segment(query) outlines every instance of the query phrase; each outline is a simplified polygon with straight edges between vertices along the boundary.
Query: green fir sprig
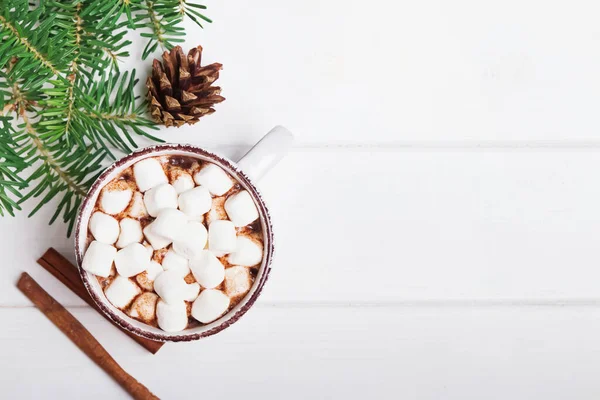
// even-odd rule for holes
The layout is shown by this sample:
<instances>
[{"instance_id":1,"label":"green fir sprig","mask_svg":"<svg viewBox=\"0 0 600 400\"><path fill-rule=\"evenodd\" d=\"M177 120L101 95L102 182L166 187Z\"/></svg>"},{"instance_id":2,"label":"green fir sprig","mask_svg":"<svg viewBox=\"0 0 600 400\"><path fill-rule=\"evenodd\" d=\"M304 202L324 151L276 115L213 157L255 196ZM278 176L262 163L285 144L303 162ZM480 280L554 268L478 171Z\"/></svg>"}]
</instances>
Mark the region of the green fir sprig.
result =
<instances>
[{"instance_id":1,"label":"green fir sprig","mask_svg":"<svg viewBox=\"0 0 600 400\"><path fill-rule=\"evenodd\" d=\"M68 235L71 234L79 206L90 185L101 172L105 158L116 159L118 152L128 153L137 147L136 140L141 136L156 141L161 141L148 132L157 128L146 114L146 105L133 93L138 81L135 71L119 71L118 60L129 57L128 46L132 43L127 38L131 31L136 31L148 41L142 55L143 60L158 49L168 50L184 39L182 23L186 16L202 27L200 21L212 22L201 13L205 6L182 0L0 0L0 215L14 215L26 200L37 199L31 215L55 198L59 198L57 208L49 223L61 218L68 226Z\"/></svg>"},{"instance_id":2,"label":"green fir sprig","mask_svg":"<svg viewBox=\"0 0 600 400\"><path fill-rule=\"evenodd\" d=\"M142 53L142 59L146 59L148 55L153 53L159 46L164 49L170 49L178 43L184 42L185 33L181 25L185 16L189 17L193 21L202 28L201 20L209 23L213 22L198 10L206 9L205 5L195 4L185 0L174 1L168 0L146 0L131 4L135 14L133 20L135 29L145 28L146 32L140 33L141 37L149 39Z\"/></svg>"}]
</instances>

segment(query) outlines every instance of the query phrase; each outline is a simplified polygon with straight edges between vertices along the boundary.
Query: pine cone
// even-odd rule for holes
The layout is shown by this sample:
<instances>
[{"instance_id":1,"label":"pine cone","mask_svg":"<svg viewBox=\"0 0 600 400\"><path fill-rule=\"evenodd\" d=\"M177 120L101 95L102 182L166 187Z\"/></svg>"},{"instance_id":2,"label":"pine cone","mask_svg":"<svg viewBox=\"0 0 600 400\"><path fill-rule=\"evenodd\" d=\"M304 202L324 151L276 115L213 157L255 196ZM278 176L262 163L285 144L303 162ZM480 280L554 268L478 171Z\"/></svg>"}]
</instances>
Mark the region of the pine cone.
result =
<instances>
[{"instance_id":1,"label":"pine cone","mask_svg":"<svg viewBox=\"0 0 600 400\"><path fill-rule=\"evenodd\" d=\"M162 64L157 58L153 62L152 76L148 77L147 81L149 108L152 116L157 122L162 123L168 127L174 125L178 127L185 123L194 124L203 116L215 112L213 105L226 99L220 95L221 87L211 86L219 77L219 72L222 68L222 64L216 63L200 67L202 47L198 46L191 49L186 57L180 46L176 46L169 52L164 51Z\"/></svg>"}]
</instances>

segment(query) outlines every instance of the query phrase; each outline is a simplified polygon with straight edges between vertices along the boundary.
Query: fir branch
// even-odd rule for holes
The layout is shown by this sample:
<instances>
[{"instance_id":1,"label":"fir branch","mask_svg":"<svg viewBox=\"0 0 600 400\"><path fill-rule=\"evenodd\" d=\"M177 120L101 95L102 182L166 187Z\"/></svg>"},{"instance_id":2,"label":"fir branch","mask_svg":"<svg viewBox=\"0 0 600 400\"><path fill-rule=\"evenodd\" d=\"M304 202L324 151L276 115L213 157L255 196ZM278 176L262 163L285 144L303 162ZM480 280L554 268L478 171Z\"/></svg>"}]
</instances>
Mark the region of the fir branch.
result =
<instances>
[{"instance_id":1,"label":"fir branch","mask_svg":"<svg viewBox=\"0 0 600 400\"><path fill-rule=\"evenodd\" d=\"M55 160L43 141L39 138L27 113L29 106L17 83L14 83L12 89L13 93L12 97L15 101L16 108L15 113L20 117L23 122L21 126L37 150L38 155L33 156L41 158L48 168L56 173L72 191L79 195L85 195L86 189L77 185L69 176L67 172L62 169L59 162ZM30 157L27 163L31 164L37 160ZM18 144L22 151L25 145L22 141Z\"/></svg>"},{"instance_id":2,"label":"fir branch","mask_svg":"<svg viewBox=\"0 0 600 400\"><path fill-rule=\"evenodd\" d=\"M189 17L201 26L200 21L211 21L200 13L204 6L183 0L48 0L29 2L25 0L0 0L0 150L0 215L13 214L23 202L37 197L37 203L30 216L57 197L58 205L50 223L60 217L69 224L68 235L72 230L78 208L90 185L102 170L102 161L108 156L115 158L114 149L127 153L137 146L136 140L140 136L161 141L147 132L157 127L146 116L146 104L133 94L136 83L135 71L120 73L117 59L130 56L126 47L132 43L125 37L130 29L145 29L141 35L150 39L143 53L144 59L160 46L167 50L183 40L182 19ZM24 176L26 169L32 167L33 171ZM16 118L1 115L8 112Z\"/></svg>"},{"instance_id":3,"label":"fir branch","mask_svg":"<svg viewBox=\"0 0 600 400\"><path fill-rule=\"evenodd\" d=\"M67 171L63 170L59 162L55 159L42 140L38 136L26 112L21 112L20 116L24 123L24 129L32 143L35 147L38 154L35 155L33 159L27 160L32 163L40 159L46 167L55 173L63 181L67 188L79 196L85 196L87 189L77 184L69 175ZM25 146L21 141L20 146ZM31 177L26 180L31 180Z\"/></svg>"},{"instance_id":4,"label":"fir branch","mask_svg":"<svg viewBox=\"0 0 600 400\"><path fill-rule=\"evenodd\" d=\"M30 187L29 192L18 201L19 205L31 198L39 198L38 203L28 216L33 215L57 196L62 196L55 213L51 218L49 222L51 225L62 212L63 221L68 224L67 236L70 236L77 214L77 210L86 194L90 184L102 170L101 161L105 155L104 151L94 151L90 148L85 149L74 147L69 153L58 147L47 146L39 137L32 122L27 115L23 113L24 124L20 125L24 133L18 138L21 153L28 154L27 164L42 163L24 180Z\"/></svg>"},{"instance_id":5,"label":"fir branch","mask_svg":"<svg viewBox=\"0 0 600 400\"><path fill-rule=\"evenodd\" d=\"M12 118L7 116L0 116L0 215L4 216L5 212L14 217L14 210L22 210L17 201L22 196L19 190L27 186L27 183L17 174L27 167L25 160L15 150L16 144L12 136L16 133L11 123Z\"/></svg>"},{"instance_id":6,"label":"fir branch","mask_svg":"<svg viewBox=\"0 0 600 400\"><path fill-rule=\"evenodd\" d=\"M56 66L46 57L33 45L29 41L27 38L21 36L19 32L4 16L0 15L0 23L4 29L2 33L8 33L7 37L8 36L12 36L16 38L17 44L25 48L28 52L32 54L35 59L40 62L41 65L45 67L51 72L55 75L59 75L60 73Z\"/></svg>"},{"instance_id":7,"label":"fir branch","mask_svg":"<svg viewBox=\"0 0 600 400\"><path fill-rule=\"evenodd\" d=\"M82 127L88 132L94 136L94 141L106 149L109 155L114 157L109 149L108 144L121 150L127 154L138 145L130 134L130 130L138 135L147 137L156 141L163 141L147 133L144 129L157 129L154 122L145 117L146 104L136 105L138 98L134 93L134 88L138 81L135 77L135 69L130 75L127 71L122 75L118 72L109 77L104 75L89 88L88 100L97 105L92 112L82 112Z\"/></svg>"},{"instance_id":8,"label":"fir branch","mask_svg":"<svg viewBox=\"0 0 600 400\"><path fill-rule=\"evenodd\" d=\"M72 30L74 52L75 56L71 62L69 67L67 79L68 84L66 91L66 105L64 115L64 127L56 134L65 137L65 139L68 147L71 143L69 135L70 131L71 120L73 116L75 99L74 91L75 83L78 77L79 67L79 56L81 48L82 32L82 27L83 21L81 17L82 2L77 1L74 7L66 7L67 12L72 10L73 14L71 19L70 14L67 21L69 29ZM65 4L57 4L58 7L65 7Z\"/></svg>"},{"instance_id":9,"label":"fir branch","mask_svg":"<svg viewBox=\"0 0 600 400\"><path fill-rule=\"evenodd\" d=\"M202 28L199 18L210 23L212 21L197 10L206 9L204 5L189 2L185 0L145 0L144 2L137 4L131 6L136 13L133 19L135 29L144 28L151 31L142 33L139 35L149 39L142 53L142 59L145 59L160 46L164 50L169 50L178 43L184 42L185 33L182 24L184 16L187 16Z\"/></svg>"},{"instance_id":10,"label":"fir branch","mask_svg":"<svg viewBox=\"0 0 600 400\"><path fill-rule=\"evenodd\" d=\"M118 70L117 58L130 56L126 48L132 41L124 39L127 32L126 26L129 22L123 22L103 27L99 26L97 18L90 16L81 17L83 22L81 26L82 30L79 61L86 68L79 72L85 74L88 82L94 81L94 74L106 72L107 67L112 66L113 69ZM83 10L87 9L89 3L85 3ZM123 15L119 12L119 16Z\"/></svg>"},{"instance_id":11,"label":"fir branch","mask_svg":"<svg viewBox=\"0 0 600 400\"><path fill-rule=\"evenodd\" d=\"M61 210L65 210L64 221L69 223L68 233L70 234L76 215L73 211L73 207L77 208L87 190L87 186L81 183L82 179L78 176L78 172L65 168L65 158L60 158L63 150L58 147L49 145L41 139L28 113L33 107L31 100L32 95L28 94L17 82L12 80L10 74L1 74L5 86L9 88L10 108L22 122L18 127L18 131L13 128L8 139L4 136L1 142L10 147L14 154L18 154L23 163L23 167L15 171L20 172L26 167L41 161L41 165L25 179L22 178L15 173L13 178L20 190L30 187L34 180L38 182L36 186L30 189L24 197L17 191L18 202L11 204L6 202L6 196L2 196L10 187L5 183L0 186L0 204L20 209L20 204L32 197L44 196L30 214L30 216L34 214L58 194L64 194L61 204L51 222L57 218ZM71 152L79 157L89 150L73 148ZM83 169L85 176L94 171L99 169L100 165L94 165L89 169ZM12 210L7 208L8 212L12 214Z\"/></svg>"},{"instance_id":12,"label":"fir branch","mask_svg":"<svg viewBox=\"0 0 600 400\"><path fill-rule=\"evenodd\" d=\"M147 0L146 3L147 16L150 20L148 25L151 29L151 34L146 34L142 33L141 36L150 38L146 46L143 51L142 59L146 59L148 55L155 51L159 44L163 50L167 48L167 42L164 36L166 33L154 8L154 1ZM142 21L146 18L142 17ZM137 26L144 26L144 24Z\"/></svg>"},{"instance_id":13,"label":"fir branch","mask_svg":"<svg viewBox=\"0 0 600 400\"><path fill-rule=\"evenodd\" d=\"M139 118L145 118L135 113L127 114L122 114L118 115L105 113L97 114L88 113L84 112L84 114L94 119L99 119L103 120L112 121L128 122L135 121Z\"/></svg>"},{"instance_id":14,"label":"fir branch","mask_svg":"<svg viewBox=\"0 0 600 400\"><path fill-rule=\"evenodd\" d=\"M28 216L33 215L43 206L62 193L62 198L55 213L49 222L53 223L62 212L64 222L68 223L68 236L71 232L76 218L76 211L87 192L90 174L94 177L98 175L101 169L100 161L105 157L104 151L94 151L90 148L74 146L68 150L60 146L52 146L41 138L36 128L38 124L29 117L27 110L30 106L25 99L18 84L14 84L12 97L16 102L15 112L23 122L18 126L20 132L15 131L12 137L20 155L24 156L26 165L33 165L42 162L28 177L23 180L23 187L30 187L28 193L20 198L17 203L19 205L31 198L41 197L37 205ZM89 159L91 154L94 159ZM82 160L88 161L82 164ZM72 163L76 161L76 166Z\"/></svg>"},{"instance_id":15,"label":"fir branch","mask_svg":"<svg viewBox=\"0 0 600 400\"><path fill-rule=\"evenodd\" d=\"M212 23L212 20L207 17L198 10L205 10L207 7L203 5L189 2L186 0L179 0L179 15L185 15L195 22L199 27L204 28L202 24L200 23L199 19L206 21L204 22Z\"/></svg>"},{"instance_id":16,"label":"fir branch","mask_svg":"<svg viewBox=\"0 0 600 400\"><path fill-rule=\"evenodd\" d=\"M47 97L41 104L45 107L40 113L41 119L38 125L40 137L51 143L59 140L64 141L67 147L75 144L81 147L85 146L84 139L88 139L89 143L96 149L102 147L114 158L104 140L108 141L110 145L118 148L123 151L131 152L130 146L123 145L123 141L115 137L115 129L109 124L102 124L86 123L84 110L88 114L99 112L95 110L96 105L89 93L93 80L98 77L93 73L84 77L79 73L85 71L80 68L79 59L83 43L87 49L95 51L96 56L91 59L96 60L100 57L104 66L113 64L108 60L106 50L111 51L122 47L129 42L122 40L122 34L116 34L117 40L101 41L102 37L108 36L108 32L102 32L96 29L97 36L92 40L83 23L85 18L97 18L98 9L92 12L87 12L88 8L78 1L75 7L66 7L65 10L73 13L70 19L72 26L68 26L73 32L73 43L76 55L71 63L66 81L53 81L53 88L43 90ZM110 70L101 74L105 76Z\"/></svg>"}]
</instances>

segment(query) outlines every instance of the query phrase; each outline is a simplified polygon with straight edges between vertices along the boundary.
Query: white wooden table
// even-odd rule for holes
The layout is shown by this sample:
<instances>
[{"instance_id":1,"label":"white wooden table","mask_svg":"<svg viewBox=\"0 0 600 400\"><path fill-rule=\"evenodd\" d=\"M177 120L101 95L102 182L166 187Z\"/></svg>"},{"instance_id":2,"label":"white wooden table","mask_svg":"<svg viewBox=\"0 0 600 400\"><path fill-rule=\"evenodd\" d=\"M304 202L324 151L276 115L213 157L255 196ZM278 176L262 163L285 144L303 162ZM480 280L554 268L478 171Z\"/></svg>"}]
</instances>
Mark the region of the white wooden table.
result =
<instances>
[{"instance_id":1,"label":"white wooden table","mask_svg":"<svg viewBox=\"0 0 600 400\"><path fill-rule=\"evenodd\" d=\"M206 145L236 159L275 124L284 124L298 136L292 152L260 184L275 216L278 252L271 278L257 304L240 322L216 336L195 343L166 345L153 357L93 311L34 262L51 245L73 259L72 243L61 224L47 226L52 206L29 220L24 216L0 219L0 326L0 398L121 398L127 395L61 333L13 286L22 270L27 271L82 321L124 368L162 398L293 399L325 398L482 399L596 399L600 394L600 106L600 11L597 1L506 0L501 2L427 0L423 1L372 2L332 0L225 2L210 0L208 13L216 22L203 31L189 24L186 47L202 43L206 62L220 61L225 65L220 82L227 99L214 114L193 127L161 131L165 140ZM151 63L139 61L140 46L132 48L132 63L144 77Z\"/></svg>"}]
</instances>

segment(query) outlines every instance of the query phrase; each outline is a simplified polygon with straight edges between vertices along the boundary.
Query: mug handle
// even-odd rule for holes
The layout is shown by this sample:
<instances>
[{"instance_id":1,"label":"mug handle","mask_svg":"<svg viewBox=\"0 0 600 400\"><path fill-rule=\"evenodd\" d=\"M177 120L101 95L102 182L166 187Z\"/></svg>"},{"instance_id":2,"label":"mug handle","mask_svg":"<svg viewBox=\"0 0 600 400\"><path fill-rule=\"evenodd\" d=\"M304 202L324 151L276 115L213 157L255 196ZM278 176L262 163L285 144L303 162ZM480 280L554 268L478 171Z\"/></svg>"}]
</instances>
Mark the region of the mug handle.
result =
<instances>
[{"instance_id":1,"label":"mug handle","mask_svg":"<svg viewBox=\"0 0 600 400\"><path fill-rule=\"evenodd\" d=\"M291 147L293 140L293 134L283 126L278 125L273 128L242 157L238 162L240 169L254 181L259 180L286 155Z\"/></svg>"}]
</instances>

